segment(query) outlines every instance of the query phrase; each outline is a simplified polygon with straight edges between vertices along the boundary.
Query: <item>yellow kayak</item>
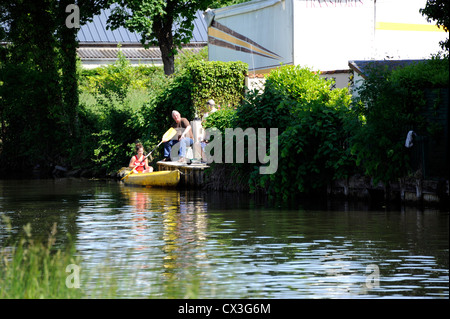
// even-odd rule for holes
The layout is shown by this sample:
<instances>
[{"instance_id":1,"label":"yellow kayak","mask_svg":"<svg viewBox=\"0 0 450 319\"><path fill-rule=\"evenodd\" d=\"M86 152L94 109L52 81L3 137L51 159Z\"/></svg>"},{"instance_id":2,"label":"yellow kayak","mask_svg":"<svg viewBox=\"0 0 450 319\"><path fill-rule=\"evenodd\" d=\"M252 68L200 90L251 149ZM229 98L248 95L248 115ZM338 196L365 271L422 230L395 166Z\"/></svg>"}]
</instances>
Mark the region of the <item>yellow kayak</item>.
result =
<instances>
[{"instance_id":1,"label":"yellow kayak","mask_svg":"<svg viewBox=\"0 0 450 319\"><path fill-rule=\"evenodd\" d=\"M126 185L131 185L151 187L173 187L177 186L180 180L180 172L177 170L170 171L159 171L148 173L134 173L127 176L123 180Z\"/></svg>"}]
</instances>

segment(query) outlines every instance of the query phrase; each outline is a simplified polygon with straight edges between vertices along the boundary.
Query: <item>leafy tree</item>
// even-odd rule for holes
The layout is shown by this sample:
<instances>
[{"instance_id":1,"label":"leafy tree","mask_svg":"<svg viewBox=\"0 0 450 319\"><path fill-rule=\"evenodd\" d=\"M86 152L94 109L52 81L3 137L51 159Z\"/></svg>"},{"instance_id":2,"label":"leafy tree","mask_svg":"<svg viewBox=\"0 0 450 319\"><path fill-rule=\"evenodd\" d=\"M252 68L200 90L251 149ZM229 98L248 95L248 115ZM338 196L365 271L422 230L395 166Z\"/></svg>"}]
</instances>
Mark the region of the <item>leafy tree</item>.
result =
<instances>
[{"instance_id":1,"label":"leafy tree","mask_svg":"<svg viewBox=\"0 0 450 319\"><path fill-rule=\"evenodd\" d=\"M142 44L147 48L152 45L158 45L161 51L165 74L170 75L174 73L174 58L180 45L190 42L194 26L193 22L196 17L197 10L206 10L211 0L185 0L181 1L177 0L119 0L121 1L110 1L116 4L108 21L112 28L116 28L123 26L134 32L139 32L142 37Z\"/></svg>"},{"instance_id":2,"label":"leafy tree","mask_svg":"<svg viewBox=\"0 0 450 319\"><path fill-rule=\"evenodd\" d=\"M450 24L450 3L446 0L427 0L425 8L419 10L422 15L427 16L427 21L430 22L434 20L439 27L443 27L444 31L448 33ZM443 50L449 50L449 41L447 37L447 40L439 42Z\"/></svg>"},{"instance_id":3,"label":"leafy tree","mask_svg":"<svg viewBox=\"0 0 450 319\"><path fill-rule=\"evenodd\" d=\"M27 161L33 163L38 157L43 158L56 155L61 136L59 127L65 127L65 123L61 123L62 113L60 107L62 103L61 90L57 65L58 55L56 48L58 39L54 36L56 22L55 11L51 9L53 4L49 1L38 3L32 0L12 1L5 0L1 4L3 13L1 22L6 26L5 40L9 42L5 58L2 62L0 73L0 110L2 118L2 154L3 164L19 166L25 165Z\"/></svg>"},{"instance_id":4,"label":"leafy tree","mask_svg":"<svg viewBox=\"0 0 450 319\"><path fill-rule=\"evenodd\" d=\"M63 88L62 92L63 104L68 124L68 131L73 138L75 131L74 123L75 125L76 111L79 103L78 94L78 84L76 66L77 55L76 50L78 46L78 42L77 38L78 28L67 28L66 21L68 14L65 9L75 1L71 0L60 0L55 2L55 9L57 22L56 25L57 34L60 40L61 53L59 63L62 75L61 82ZM101 10L107 6L108 0L78 0L77 3L79 10L80 26L92 20L93 16L99 14Z\"/></svg>"},{"instance_id":5,"label":"leafy tree","mask_svg":"<svg viewBox=\"0 0 450 319\"><path fill-rule=\"evenodd\" d=\"M1 166L9 172L13 167L18 169L29 168L37 164L44 166L51 164L64 164L70 144L76 141L75 131L78 102L78 93L76 73L76 28L70 28L66 25L67 13L65 8L74 1L66 0L1 0L0 7L1 40L9 43L0 53L2 58L0 68ZM106 0L79 0L77 3L80 9L80 23L85 22L98 12L106 4Z\"/></svg>"},{"instance_id":6,"label":"leafy tree","mask_svg":"<svg viewBox=\"0 0 450 319\"><path fill-rule=\"evenodd\" d=\"M233 5L242 3L251 1L249 0L215 0L210 4L210 8L217 9L215 8L220 8Z\"/></svg>"}]
</instances>

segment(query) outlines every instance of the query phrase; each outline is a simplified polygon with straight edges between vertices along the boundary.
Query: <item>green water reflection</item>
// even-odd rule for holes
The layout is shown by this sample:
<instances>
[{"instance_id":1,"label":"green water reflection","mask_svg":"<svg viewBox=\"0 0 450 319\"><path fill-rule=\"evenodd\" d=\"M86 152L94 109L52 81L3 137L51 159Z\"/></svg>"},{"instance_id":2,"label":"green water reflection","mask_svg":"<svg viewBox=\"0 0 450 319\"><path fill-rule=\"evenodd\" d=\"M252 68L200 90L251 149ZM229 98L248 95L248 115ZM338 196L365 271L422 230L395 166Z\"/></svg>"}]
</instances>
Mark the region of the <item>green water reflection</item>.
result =
<instances>
[{"instance_id":1,"label":"green water reflection","mask_svg":"<svg viewBox=\"0 0 450 319\"><path fill-rule=\"evenodd\" d=\"M0 215L10 217L14 233L18 233L26 223L31 223L34 236L46 237L53 223L57 223L59 246L68 244L67 233L74 240L78 254L83 260L83 269L89 273L85 285L99 283L108 285L106 278L115 278L119 283L121 297L167 297L169 292L174 297L225 298L366 298L391 297L448 298L448 212L430 209L402 208L395 210L370 210L362 204L334 203L307 204L295 209L272 208L245 195L126 187L116 182L73 179L53 180L0 181ZM2 224L0 238L4 243L7 234ZM377 281L368 281L373 274L377 274Z\"/></svg>"}]
</instances>

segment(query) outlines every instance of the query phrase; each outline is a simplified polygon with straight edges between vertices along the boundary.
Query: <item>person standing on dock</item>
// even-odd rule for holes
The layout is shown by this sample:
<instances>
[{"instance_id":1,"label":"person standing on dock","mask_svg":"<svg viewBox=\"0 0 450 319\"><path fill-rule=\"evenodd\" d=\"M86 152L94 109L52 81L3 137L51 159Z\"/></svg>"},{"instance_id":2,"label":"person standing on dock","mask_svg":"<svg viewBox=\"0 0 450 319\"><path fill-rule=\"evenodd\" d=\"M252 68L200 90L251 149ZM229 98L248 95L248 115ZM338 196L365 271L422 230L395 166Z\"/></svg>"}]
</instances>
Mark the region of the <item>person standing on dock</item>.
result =
<instances>
[{"instance_id":1,"label":"person standing on dock","mask_svg":"<svg viewBox=\"0 0 450 319\"><path fill-rule=\"evenodd\" d=\"M202 159L203 162L207 162L207 159L205 149L207 144L209 143L210 135L206 130L202 128L201 136L202 136L200 143L200 151ZM213 113L217 111L218 109L216 108L214 100L210 99L206 104L207 104L208 112L203 115L202 120L202 125L204 125L208 116Z\"/></svg>"},{"instance_id":2,"label":"person standing on dock","mask_svg":"<svg viewBox=\"0 0 450 319\"><path fill-rule=\"evenodd\" d=\"M203 115L202 120L202 124L204 124L208 116L213 113L217 111L218 109L216 108L214 100L210 99L211 100L208 100L206 104L207 104L208 112Z\"/></svg>"},{"instance_id":3,"label":"person standing on dock","mask_svg":"<svg viewBox=\"0 0 450 319\"><path fill-rule=\"evenodd\" d=\"M186 163L186 159L185 159L187 147L193 145L193 136L191 126L189 121L185 118L181 117L181 115L178 111L174 110L172 113L172 118L175 120L172 126L178 132L173 139L168 141L164 141L164 157L163 161L170 161L172 148L175 144L180 143L179 155L180 157L178 161L182 163Z\"/></svg>"}]
</instances>

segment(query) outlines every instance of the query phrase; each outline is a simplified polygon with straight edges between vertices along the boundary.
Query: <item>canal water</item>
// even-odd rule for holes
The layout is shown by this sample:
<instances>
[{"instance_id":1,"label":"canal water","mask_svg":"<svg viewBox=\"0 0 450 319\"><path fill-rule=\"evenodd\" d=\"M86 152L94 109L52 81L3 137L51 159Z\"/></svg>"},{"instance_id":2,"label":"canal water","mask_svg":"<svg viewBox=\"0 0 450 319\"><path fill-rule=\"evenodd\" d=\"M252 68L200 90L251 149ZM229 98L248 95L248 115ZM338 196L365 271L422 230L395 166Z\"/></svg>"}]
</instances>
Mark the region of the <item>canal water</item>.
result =
<instances>
[{"instance_id":1,"label":"canal water","mask_svg":"<svg viewBox=\"0 0 450 319\"><path fill-rule=\"evenodd\" d=\"M53 224L57 225L57 245L63 247L73 241L80 261L82 284L95 291L95 287L117 285L119 297L148 298L309 298L449 298L449 212L435 209L400 208L394 209L386 208L370 209L363 204L321 202L317 203L299 204L292 208L271 207L244 194L158 189L132 188L115 181L72 179L0 181L0 217L7 216L11 220L12 232L17 234L26 224L31 223L33 236L46 237ZM8 232L1 220L0 242L3 246Z\"/></svg>"}]
</instances>

